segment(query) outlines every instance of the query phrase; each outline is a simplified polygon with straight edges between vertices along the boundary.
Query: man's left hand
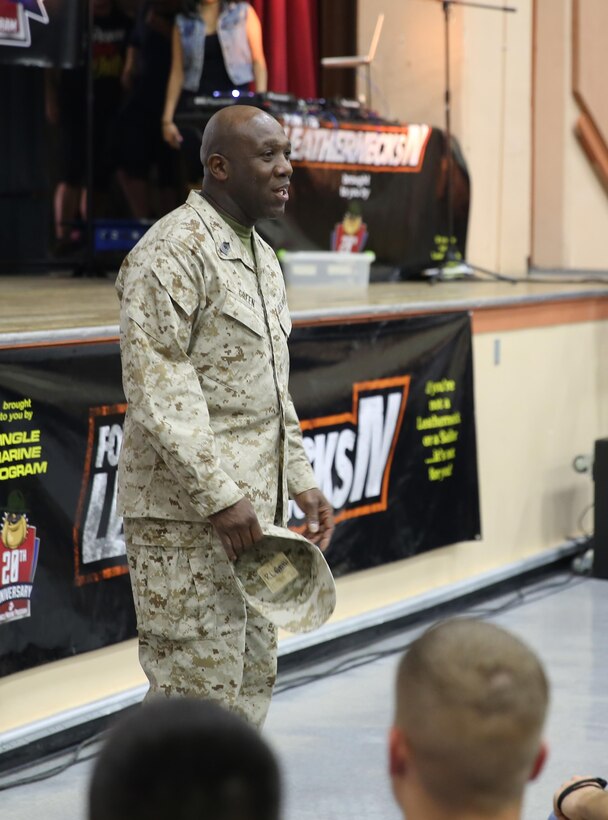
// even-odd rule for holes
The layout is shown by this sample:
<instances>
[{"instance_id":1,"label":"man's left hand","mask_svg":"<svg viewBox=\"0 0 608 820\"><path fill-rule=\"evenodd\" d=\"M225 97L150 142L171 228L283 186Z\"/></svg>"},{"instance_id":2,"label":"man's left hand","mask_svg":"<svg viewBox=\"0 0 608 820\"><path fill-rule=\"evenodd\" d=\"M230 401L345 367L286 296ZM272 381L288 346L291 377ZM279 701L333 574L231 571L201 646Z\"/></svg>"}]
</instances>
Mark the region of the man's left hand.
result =
<instances>
[{"instance_id":1,"label":"man's left hand","mask_svg":"<svg viewBox=\"0 0 608 820\"><path fill-rule=\"evenodd\" d=\"M303 534L306 538L314 543L323 551L328 547L334 528L334 519L332 507L321 491L317 487L298 494L294 499L306 516L306 528Z\"/></svg>"}]
</instances>

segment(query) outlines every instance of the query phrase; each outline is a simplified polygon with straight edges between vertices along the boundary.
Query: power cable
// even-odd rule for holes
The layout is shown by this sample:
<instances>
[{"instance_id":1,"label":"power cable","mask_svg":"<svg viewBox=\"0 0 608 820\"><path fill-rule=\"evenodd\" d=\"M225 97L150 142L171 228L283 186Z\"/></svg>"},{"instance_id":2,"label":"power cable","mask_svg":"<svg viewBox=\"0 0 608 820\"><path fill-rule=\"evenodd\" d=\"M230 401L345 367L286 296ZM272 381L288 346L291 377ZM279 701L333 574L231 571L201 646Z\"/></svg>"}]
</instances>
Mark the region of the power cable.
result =
<instances>
[{"instance_id":1,"label":"power cable","mask_svg":"<svg viewBox=\"0 0 608 820\"><path fill-rule=\"evenodd\" d=\"M586 580L570 573L564 581L544 583L530 587L523 587L517 590L509 600L495 607L488 607L481 610L470 607L460 610L463 614L481 618L489 618L528 603L534 603L558 592L569 586L575 586ZM282 685L278 684L274 691L275 695L331 677L335 676L359 667L407 650L412 642L408 642L399 646L358 655L355 659L351 656L342 660L329 669L322 672L300 676Z\"/></svg>"},{"instance_id":2,"label":"power cable","mask_svg":"<svg viewBox=\"0 0 608 820\"><path fill-rule=\"evenodd\" d=\"M585 528L584 523L585 518L589 512L593 510L595 506L594 501L585 507L581 513L578 519L578 528L589 540L592 536L592 533Z\"/></svg>"},{"instance_id":3,"label":"power cable","mask_svg":"<svg viewBox=\"0 0 608 820\"><path fill-rule=\"evenodd\" d=\"M80 743L71 750L62 750L53 757L59 757L67 754L69 758L61 764L49 769L45 769L29 776L15 779L3 780L0 776L0 791L4 791L9 789L32 784L42 781L61 774L74 765L80 763L93 759L97 756L97 751L83 757L81 757L82 751L88 747L102 742L104 740L108 730L104 730L86 739Z\"/></svg>"},{"instance_id":4,"label":"power cable","mask_svg":"<svg viewBox=\"0 0 608 820\"><path fill-rule=\"evenodd\" d=\"M571 586L576 586L586 581L586 577L580 577L571 572L563 581L553 581L521 587L506 601L497 606L484 608L466 607L458 611L463 615L481 618L490 618L526 604L533 603L555 594ZM364 653L356 656L351 655L341 660L329 669L322 672L301 675L275 687L274 696L331 678L384 659L393 655L405 652L411 644L411 640L398 646ZM97 751L81 757L85 749L103 741L108 732L107 729L86 739L70 750L63 750L55 756L68 755L67 759L62 764L38 772L30 776L3 780L0 776L0 791L5 791L10 789L37 783L61 774L74 765L93 759L98 755Z\"/></svg>"}]
</instances>

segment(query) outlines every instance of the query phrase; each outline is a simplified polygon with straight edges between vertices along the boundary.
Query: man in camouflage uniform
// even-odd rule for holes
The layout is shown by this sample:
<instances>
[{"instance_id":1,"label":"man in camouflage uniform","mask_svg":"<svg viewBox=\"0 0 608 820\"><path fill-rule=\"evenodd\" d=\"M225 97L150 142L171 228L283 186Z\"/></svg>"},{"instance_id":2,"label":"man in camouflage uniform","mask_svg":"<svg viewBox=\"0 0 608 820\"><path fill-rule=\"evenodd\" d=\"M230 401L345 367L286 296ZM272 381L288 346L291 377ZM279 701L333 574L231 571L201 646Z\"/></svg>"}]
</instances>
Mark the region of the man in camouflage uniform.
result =
<instances>
[{"instance_id":1,"label":"man in camouflage uniform","mask_svg":"<svg viewBox=\"0 0 608 820\"><path fill-rule=\"evenodd\" d=\"M202 192L191 192L186 203L157 222L125 259L116 283L121 302L121 349L124 388L128 403L119 471L119 511L125 518L125 534L138 624L140 661L149 680L151 694L194 695L218 699L256 725L263 725L276 675L276 628L247 606L234 580L233 561L261 537L264 524L286 524L288 496L293 497L306 514L306 536L325 549L334 526L331 507L318 488L303 448L298 419L288 392L289 360L287 342L291 326L282 274L273 250L252 229L258 219L280 216L284 212L291 173L289 142L277 121L254 107L236 106L220 110L208 123L200 152L205 172Z\"/></svg>"}]
</instances>

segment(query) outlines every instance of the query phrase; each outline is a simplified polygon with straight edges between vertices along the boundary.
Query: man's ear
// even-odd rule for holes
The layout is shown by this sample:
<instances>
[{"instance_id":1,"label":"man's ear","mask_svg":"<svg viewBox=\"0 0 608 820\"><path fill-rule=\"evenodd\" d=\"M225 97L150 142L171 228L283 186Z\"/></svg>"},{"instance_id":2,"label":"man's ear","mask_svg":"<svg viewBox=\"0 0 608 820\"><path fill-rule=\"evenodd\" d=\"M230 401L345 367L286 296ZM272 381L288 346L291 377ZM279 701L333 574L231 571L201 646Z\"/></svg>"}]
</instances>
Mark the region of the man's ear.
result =
<instances>
[{"instance_id":1,"label":"man's ear","mask_svg":"<svg viewBox=\"0 0 608 820\"><path fill-rule=\"evenodd\" d=\"M207 167L214 178L223 181L228 177L227 159L222 155L218 153L215 153L210 155L207 161Z\"/></svg>"},{"instance_id":2,"label":"man's ear","mask_svg":"<svg viewBox=\"0 0 608 820\"><path fill-rule=\"evenodd\" d=\"M535 780L542 771L548 755L548 748L546 742L542 741L529 776L529 780L531 781Z\"/></svg>"},{"instance_id":3,"label":"man's ear","mask_svg":"<svg viewBox=\"0 0 608 820\"><path fill-rule=\"evenodd\" d=\"M390 731L389 736L389 773L392 778L398 778L403 776L406 772L408 767L409 753L407 742L403 733L399 728L393 726Z\"/></svg>"}]
</instances>

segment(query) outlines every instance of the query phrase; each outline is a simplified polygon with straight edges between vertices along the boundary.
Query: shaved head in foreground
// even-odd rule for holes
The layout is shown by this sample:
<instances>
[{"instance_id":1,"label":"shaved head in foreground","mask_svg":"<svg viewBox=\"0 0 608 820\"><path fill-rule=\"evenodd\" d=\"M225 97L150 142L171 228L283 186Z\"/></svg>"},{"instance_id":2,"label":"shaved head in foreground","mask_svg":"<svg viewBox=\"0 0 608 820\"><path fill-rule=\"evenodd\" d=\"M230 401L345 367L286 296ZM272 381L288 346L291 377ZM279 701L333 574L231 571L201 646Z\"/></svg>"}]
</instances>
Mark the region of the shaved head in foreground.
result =
<instances>
[{"instance_id":1,"label":"shaved head in foreground","mask_svg":"<svg viewBox=\"0 0 608 820\"><path fill-rule=\"evenodd\" d=\"M542 733L548 701L548 684L540 661L522 641L499 627L472 619L454 619L434 626L414 642L401 661L397 676L395 717L390 736L390 771L394 795L409 820L463 817L488 817L515 820L519 817L525 784L540 772L546 754Z\"/></svg>"}]
</instances>

